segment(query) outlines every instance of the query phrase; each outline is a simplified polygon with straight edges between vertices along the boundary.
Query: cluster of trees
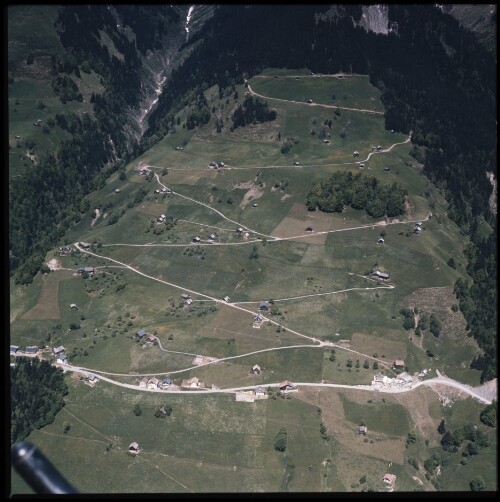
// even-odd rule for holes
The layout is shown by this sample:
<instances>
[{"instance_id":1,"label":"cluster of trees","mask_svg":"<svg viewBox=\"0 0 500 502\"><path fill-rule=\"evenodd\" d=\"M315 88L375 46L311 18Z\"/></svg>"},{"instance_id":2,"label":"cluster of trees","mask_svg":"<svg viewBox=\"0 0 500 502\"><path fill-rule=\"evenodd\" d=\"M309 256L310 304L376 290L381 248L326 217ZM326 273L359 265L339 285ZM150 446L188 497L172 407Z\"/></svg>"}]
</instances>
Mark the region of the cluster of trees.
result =
<instances>
[{"instance_id":1,"label":"cluster of trees","mask_svg":"<svg viewBox=\"0 0 500 502\"><path fill-rule=\"evenodd\" d=\"M443 418L438 427L438 432L442 435L441 442L443 450L452 453L458 452L464 441L468 441L461 452L463 457L478 455L481 448L487 448L490 444L487 434L472 424L467 424L453 431L447 430L446 423Z\"/></svg>"},{"instance_id":2,"label":"cluster of trees","mask_svg":"<svg viewBox=\"0 0 500 502\"><path fill-rule=\"evenodd\" d=\"M64 381L63 371L59 368L53 367L50 363L33 358L18 357L10 372L11 382L11 443L13 444L24 439L35 429L39 429L53 422L56 415L64 405L64 397L69 392Z\"/></svg>"},{"instance_id":3,"label":"cluster of trees","mask_svg":"<svg viewBox=\"0 0 500 502\"><path fill-rule=\"evenodd\" d=\"M400 314L402 314L404 318L403 327L406 330L414 329L415 325L414 313L413 309L403 308L400 310Z\"/></svg>"},{"instance_id":4,"label":"cluster of trees","mask_svg":"<svg viewBox=\"0 0 500 502\"><path fill-rule=\"evenodd\" d=\"M313 211L318 208L325 212L342 212L344 206L350 206L356 209L364 209L371 217L378 218L385 215L390 216L396 216L404 213L404 204L407 191L395 183L390 186L381 184L376 178L358 173L354 175L350 172L336 172L329 179L313 184L305 199L308 210Z\"/></svg>"},{"instance_id":5,"label":"cluster of trees","mask_svg":"<svg viewBox=\"0 0 500 502\"><path fill-rule=\"evenodd\" d=\"M233 124L232 128L233 130L239 127L243 127L249 124L255 124L258 122L262 123L265 122L275 120L277 115L276 111L272 109L269 109L267 102L264 102L258 98L254 98L251 96L247 96L242 104L235 109L232 118Z\"/></svg>"},{"instance_id":6,"label":"cluster of trees","mask_svg":"<svg viewBox=\"0 0 500 502\"><path fill-rule=\"evenodd\" d=\"M205 124L209 122L211 116L211 112L204 94L202 91L197 93L194 107L189 113L186 120L186 128L189 130L201 125Z\"/></svg>"},{"instance_id":7,"label":"cluster of trees","mask_svg":"<svg viewBox=\"0 0 500 502\"><path fill-rule=\"evenodd\" d=\"M287 433L286 429L282 428L275 437L274 442L274 449L279 452L283 452L286 450L287 444Z\"/></svg>"},{"instance_id":8,"label":"cluster of trees","mask_svg":"<svg viewBox=\"0 0 500 502\"><path fill-rule=\"evenodd\" d=\"M69 101L75 100L81 102L83 101L83 96L79 91L78 87L74 81L68 76L57 76L52 82L52 87L55 93L60 99L63 104Z\"/></svg>"}]
</instances>

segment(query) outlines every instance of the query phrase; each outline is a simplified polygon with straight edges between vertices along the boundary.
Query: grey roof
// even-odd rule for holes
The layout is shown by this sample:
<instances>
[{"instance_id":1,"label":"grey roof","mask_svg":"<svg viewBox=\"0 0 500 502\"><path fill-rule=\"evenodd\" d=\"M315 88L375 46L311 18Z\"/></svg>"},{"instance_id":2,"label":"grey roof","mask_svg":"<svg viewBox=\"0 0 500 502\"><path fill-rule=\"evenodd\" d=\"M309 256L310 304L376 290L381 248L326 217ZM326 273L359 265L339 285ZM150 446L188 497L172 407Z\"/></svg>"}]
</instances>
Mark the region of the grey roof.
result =
<instances>
[{"instance_id":1,"label":"grey roof","mask_svg":"<svg viewBox=\"0 0 500 502\"><path fill-rule=\"evenodd\" d=\"M26 348L26 353L36 353L38 351L38 347L36 346L31 346Z\"/></svg>"},{"instance_id":2,"label":"grey roof","mask_svg":"<svg viewBox=\"0 0 500 502\"><path fill-rule=\"evenodd\" d=\"M57 354L64 351L66 349L62 346L60 346L53 349L54 354Z\"/></svg>"},{"instance_id":3,"label":"grey roof","mask_svg":"<svg viewBox=\"0 0 500 502\"><path fill-rule=\"evenodd\" d=\"M19 347L14 345L10 345L10 352L13 353L18 352L16 351L20 348Z\"/></svg>"},{"instance_id":4,"label":"grey roof","mask_svg":"<svg viewBox=\"0 0 500 502\"><path fill-rule=\"evenodd\" d=\"M138 336L142 338L142 337L146 335L146 332L144 330L140 330L137 334Z\"/></svg>"},{"instance_id":5,"label":"grey roof","mask_svg":"<svg viewBox=\"0 0 500 502\"><path fill-rule=\"evenodd\" d=\"M269 304L269 302L267 301L260 301L259 306L259 308L268 308Z\"/></svg>"},{"instance_id":6,"label":"grey roof","mask_svg":"<svg viewBox=\"0 0 500 502\"><path fill-rule=\"evenodd\" d=\"M166 384L170 384L173 382L167 377L163 379L163 383Z\"/></svg>"}]
</instances>

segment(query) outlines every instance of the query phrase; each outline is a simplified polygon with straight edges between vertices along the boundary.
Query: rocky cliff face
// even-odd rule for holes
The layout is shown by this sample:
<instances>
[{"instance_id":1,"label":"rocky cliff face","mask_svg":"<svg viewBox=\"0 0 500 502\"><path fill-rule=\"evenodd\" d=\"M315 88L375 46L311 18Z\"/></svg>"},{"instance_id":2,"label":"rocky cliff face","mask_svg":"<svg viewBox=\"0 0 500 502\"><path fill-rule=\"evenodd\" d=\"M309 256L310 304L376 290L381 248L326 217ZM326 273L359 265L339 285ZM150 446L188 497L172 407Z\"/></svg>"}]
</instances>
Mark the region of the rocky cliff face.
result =
<instances>
[{"instance_id":1,"label":"rocky cliff face","mask_svg":"<svg viewBox=\"0 0 500 502\"><path fill-rule=\"evenodd\" d=\"M363 27L368 31L371 31L375 33L387 35L389 32L389 18L388 13L389 9L387 5L379 5L362 6L362 16L359 25Z\"/></svg>"}]
</instances>

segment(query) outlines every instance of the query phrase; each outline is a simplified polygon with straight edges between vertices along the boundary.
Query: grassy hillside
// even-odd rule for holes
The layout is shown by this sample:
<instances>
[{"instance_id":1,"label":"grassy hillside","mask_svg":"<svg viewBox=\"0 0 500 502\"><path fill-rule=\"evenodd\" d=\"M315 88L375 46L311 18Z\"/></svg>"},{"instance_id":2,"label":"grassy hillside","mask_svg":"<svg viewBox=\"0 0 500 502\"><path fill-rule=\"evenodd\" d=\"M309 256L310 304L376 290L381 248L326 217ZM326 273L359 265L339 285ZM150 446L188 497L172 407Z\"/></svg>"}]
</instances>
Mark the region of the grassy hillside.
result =
<instances>
[{"instance_id":1,"label":"grassy hillside","mask_svg":"<svg viewBox=\"0 0 500 502\"><path fill-rule=\"evenodd\" d=\"M88 209L59 243L93 242L92 250L60 256L57 246L45 258L61 269L40 275L25 289L12 288L11 344L64 345L72 363L98 372L118 373L115 380L136 386L142 375L168 375L176 385L195 375L209 387L265 386L288 379L295 382L369 384L377 370L372 366L375 356L388 376L394 358L404 358L408 373L443 371L464 382L477 383L477 371L468 368L479 349L467 334L462 314L453 310L455 281L466 276L465 238L447 215L447 205L436 187L422 177L422 167L411 155L407 136L384 130L383 115L304 104L303 96L318 104L333 104L382 110L379 91L364 77L337 79L309 75L306 71L268 69L248 82L277 112L276 121L231 130L231 115L249 90L237 85L238 95L219 96L212 88L205 93L209 109L218 108L225 126L217 133L213 114L208 124L189 130L184 126L192 107L180 111L177 129L125 167L125 174L113 173L102 188L88 195ZM437 393L421 388L410 396L347 390L302 388L288 397L237 403L233 395L152 394L99 382L94 388L68 375L70 395L54 423L30 436L81 492L99 492L340 491L383 490L383 477L392 461L397 476L396 491L435 489L421 471L416 481L405 446L409 431L417 431L418 440L411 451L421 464L440 443L436 431L442 412ZM408 193L404 214L398 218L373 218L364 211L346 207L340 214L306 210L305 199L313 183L340 171L362 172L390 185L397 181ZM416 308L415 317L436 315L442 330L437 337L426 330L404 329L401 308ZM317 340L336 342L346 340L358 356L336 346L334 361L331 350L314 344ZM287 431L288 445L284 454L274 450L273 442L282 427ZM256 329L254 319L262 299L270 302L265 321ZM161 342L149 346L134 336L142 328ZM165 403L173 407L173 414L165 419L155 418L154 411ZM375 270L390 272L389 283L376 282L370 275ZM198 367L195 356L231 359ZM136 440L144 450L136 457L127 456L128 444ZM75 272L79 266L95 266L96 272L86 279ZM442 489L454 490L452 474L442 475ZM368 436L358 435L359 421L367 422ZM194 302L186 307L180 295L189 291ZM253 364L261 365L261 375L250 375ZM282 145L290 137L291 150L283 154ZM224 162L224 168L209 169L210 162ZM143 408L140 417L133 414L135 403ZM63 422L71 422L71 431L63 433ZM422 222L422 232L414 233L417 220ZM144 166L151 172L144 177L139 173ZM105 480L97 473L111 473ZM167 222L157 222L162 213ZM456 267L447 264L452 256Z\"/></svg>"}]
</instances>

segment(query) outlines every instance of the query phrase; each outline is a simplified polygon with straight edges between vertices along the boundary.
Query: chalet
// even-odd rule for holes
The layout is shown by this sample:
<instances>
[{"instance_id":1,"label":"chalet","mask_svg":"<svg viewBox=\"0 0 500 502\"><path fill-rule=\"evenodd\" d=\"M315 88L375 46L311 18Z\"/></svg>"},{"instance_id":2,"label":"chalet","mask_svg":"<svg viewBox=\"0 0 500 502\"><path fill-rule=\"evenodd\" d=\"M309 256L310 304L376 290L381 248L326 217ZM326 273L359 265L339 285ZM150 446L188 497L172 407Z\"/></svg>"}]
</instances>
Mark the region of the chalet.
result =
<instances>
[{"instance_id":1,"label":"chalet","mask_svg":"<svg viewBox=\"0 0 500 502\"><path fill-rule=\"evenodd\" d=\"M243 228L242 227L238 227L237 230L238 233L242 233L243 232Z\"/></svg>"},{"instance_id":2,"label":"chalet","mask_svg":"<svg viewBox=\"0 0 500 502\"><path fill-rule=\"evenodd\" d=\"M294 77L295 80L299 80L299 77L297 76Z\"/></svg>"},{"instance_id":3,"label":"chalet","mask_svg":"<svg viewBox=\"0 0 500 502\"><path fill-rule=\"evenodd\" d=\"M160 192L160 190L159 189L155 189L154 193L157 194L161 193Z\"/></svg>"},{"instance_id":4,"label":"chalet","mask_svg":"<svg viewBox=\"0 0 500 502\"><path fill-rule=\"evenodd\" d=\"M257 203L253 203L252 205L253 207L257 207L259 205Z\"/></svg>"},{"instance_id":5,"label":"chalet","mask_svg":"<svg viewBox=\"0 0 500 502\"><path fill-rule=\"evenodd\" d=\"M147 387L148 381L147 377L144 377L141 381L140 379L139 386L142 387Z\"/></svg>"},{"instance_id":6,"label":"chalet","mask_svg":"<svg viewBox=\"0 0 500 502\"><path fill-rule=\"evenodd\" d=\"M295 161L294 164L295 166L299 166L300 165L299 161Z\"/></svg>"},{"instance_id":7,"label":"chalet","mask_svg":"<svg viewBox=\"0 0 500 502\"><path fill-rule=\"evenodd\" d=\"M358 151L354 151L353 154L354 157L359 157L359 152Z\"/></svg>"},{"instance_id":8,"label":"chalet","mask_svg":"<svg viewBox=\"0 0 500 502\"><path fill-rule=\"evenodd\" d=\"M269 302L267 301L260 301L259 306L259 310L264 311L268 311L269 309Z\"/></svg>"},{"instance_id":9,"label":"chalet","mask_svg":"<svg viewBox=\"0 0 500 502\"><path fill-rule=\"evenodd\" d=\"M163 388L170 387L172 385L172 381L167 377L165 377L162 382L162 384Z\"/></svg>"},{"instance_id":10,"label":"chalet","mask_svg":"<svg viewBox=\"0 0 500 502\"><path fill-rule=\"evenodd\" d=\"M186 300L190 298L190 295L186 293L182 293L184 294L181 294L181 298L184 300Z\"/></svg>"},{"instance_id":11,"label":"chalet","mask_svg":"<svg viewBox=\"0 0 500 502\"><path fill-rule=\"evenodd\" d=\"M225 163L223 162L221 162L217 165L222 168L225 167Z\"/></svg>"},{"instance_id":12,"label":"chalet","mask_svg":"<svg viewBox=\"0 0 500 502\"><path fill-rule=\"evenodd\" d=\"M307 227L306 230L308 232L312 232L313 230L313 228L311 227Z\"/></svg>"},{"instance_id":13,"label":"chalet","mask_svg":"<svg viewBox=\"0 0 500 502\"><path fill-rule=\"evenodd\" d=\"M137 442L134 442L129 445L128 451L132 453L138 453L140 450L140 448Z\"/></svg>"},{"instance_id":14,"label":"chalet","mask_svg":"<svg viewBox=\"0 0 500 502\"><path fill-rule=\"evenodd\" d=\"M98 380L98 379L97 375L93 374L94 373L90 373L87 375L87 379L91 382L97 382Z\"/></svg>"},{"instance_id":15,"label":"chalet","mask_svg":"<svg viewBox=\"0 0 500 502\"><path fill-rule=\"evenodd\" d=\"M91 243L83 242L79 242L80 247L82 247L84 249L89 249L91 247Z\"/></svg>"},{"instance_id":16,"label":"chalet","mask_svg":"<svg viewBox=\"0 0 500 502\"><path fill-rule=\"evenodd\" d=\"M77 269L77 273L81 275L86 274L93 274L95 271L94 267L80 267Z\"/></svg>"},{"instance_id":17,"label":"chalet","mask_svg":"<svg viewBox=\"0 0 500 502\"><path fill-rule=\"evenodd\" d=\"M297 388L294 384L287 380L285 380L279 384L279 388L281 391L286 393L287 392L292 391L297 389Z\"/></svg>"},{"instance_id":18,"label":"chalet","mask_svg":"<svg viewBox=\"0 0 500 502\"><path fill-rule=\"evenodd\" d=\"M117 188L113 191L116 193L120 193L120 189L118 188Z\"/></svg>"},{"instance_id":19,"label":"chalet","mask_svg":"<svg viewBox=\"0 0 500 502\"><path fill-rule=\"evenodd\" d=\"M362 169L363 167L364 169L365 165L364 163L360 163L359 165Z\"/></svg>"},{"instance_id":20,"label":"chalet","mask_svg":"<svg viewBox=\"0 0 500 502\"><path fill-rule=\"evenodd\" d=\"M307 103L311 104L313 102L312 99L309 99L308 98Z\"/></svg>"},{"instance_id":21,"label":"chalet","mask_svg":"<svg viewBox=\"0 0 500 502\"><path fill-rule=\"evenodd\" d=\"M15 138L15 139L19 140L21 136L20 135L16 135Z\"/></svg>"},{"instance_id":22,"label":"chalet","mask_svg":"<svg viewBox=\"0 0 500 502\"><path fill-rule=\"evenodd\" d=\"M156 378L151 378L148 382L148 388L151 389L157 389L159 386L159 380Z\"/></svg>"},{"instance_id":23,"label":"chalet","mask_svg":"<svg viewBox=\"0 0 500 502\"><path fill-rule=\"evenodd\" d=\"M325 144L330 144L330 140L326 139L324 139L323 142Z\"/></svg>"},{"instance_id":24,"label":"chalet","mask_svg":"<svg viewBox=\"0 0 500 502\"><path fill-rule=\"evenodd\" d=\"M67 362L67 356L63 353L62 353L58 355L57 360L58 363L66 364Z\"/></svg>"},{"instance_id":25,"label":"chalet","mask_svg":"<svg viewBox=\"0 0 500 502\"><path fill-rule=\"evenodd\" d=\"M250 234L247 232L245 232L244 235L244 240L247 240ZM256 204L253 206L256 207Z\"/></svg>"},{"instance_id":26,"label":"chalet","mask_svg":"<svg viewBox=\"0 0 500 502\"><path fill-rule=\"evenodd\" d=\"M420 222L416 222L415 226L422 226L422 222L418 221Z\"/></svg>"},{"instance_id":27,"label":"chalet","mask_svg":"<svg viewBox=\"0 0 500 502\"><path fill-rule=\"evenodd\" d=\"M262 323L264 319L262 315L261 314L257 314L254 318L254 323Z\"/></svg>"},{"instance_id":28,"label":"chalet","mask_svg":"<svg viewBox=\"0 0 500 502\"><path fill-rule=\"evenodd\" d=\"M200 242L200 238L201 237L197 236L193 238L193 242L198 243Z\"/></svg>"},{"instance_id":29,"label":"chalet","mask_svg":"<svg viewBox=\"0 0 500 502\"><path fill-rule=\"evenodd\" d=\"M263 387L259 386L255 388L255 393L257 397L263 397L265 396L265 392Z\"/></svg>"},{"instance_id":30,"label":"chalet","mask_svg":"<svg viewBox=\"0 0 500 502\"><path fill-rule=\"evenodd\" d=\"M381 146L377 146L376 149L378 151L379 151L383 148Z\"/></svg>"},{"instance_id":31,"label":"chalet","mask_svg":"<svg viewBox=\"0 0 500 502\"><path fill-rule=\"evenodd\" d=\"M145 168L142 168L139 173L140 176L144 176L148 174L149 170Z\"/></svg>"},{"instance_id":32,"label":"chalet","mask_svg":"<svg viewBox=\"0 0 500 502\"><path fill-rule=\"evenodd\" d=\"M397 379L404 382L405 383L410 383L413 381L413 377L409 374L407 372L403 372L397 376Z\"/></svg>"},{"instance_id":33,"label":"chalet","mask_svg":"<svg viewBox=\"0 0 500 502\"><path fill-rule=\"evenodd\" d=\"M16 354L19 349L19 347L15 345L10 345L10 354Z\"/></svg>"},{"instance_id":34,"label":"chalet","mask_svg":"<svg viewBox=\"0 0 500 502\"><path fill-rule=\"evenodd\" d=\"M390 168L386 166L385 165L384 170L385 172L389 172L390 170Z\"/></svg>"},{"instance_id":35,"label":"chalet","mask_svg":"<svg viewBox=\"0 0 500 502\"><path fill-rule=\"evenodd\" d=\"M157 341L157 337L154 335L149 335L146 340L147 343L153 343Z\"/></svg>"},{"instance_id":36,"label":"chalet","mask_svg":"<svg viewBox=\"0 0 500 502\"><path fill-rule=\"evenodd\" d=\"M259 365L258 366L257 364L253 366L251 370L251 373L255 374L259 374L261 373L261 369Z\"/></svg>"},{"instance_id":37,"label":"chalet","mask_svg":"<svg viewBox=\"0 0 500 502\"><path fill-rule=\"evenodd\" d=\"M396 368L404 368L405 365L404 360L394 360L393 365Z\"/></svg>"},{"instance_id":38,"label":"chalet","mask_svg":"<svg viewBox=\"0 0 500 502\"><path fill-rule=\"evenodd\" d=\"M392 133L396 132L392 129L389 131Z\"/></svg>"},{"instance_id":39,"label":"chalet","mask_svg":"<svg viewBox=\"0 0 500 502\"><path fill-rule=\"evenodd\" d=\"M226 303L229 303L230 299L230 297L226 295L223 299Z\"/></svg>"},{"instance_id":40,"label":"chalet","mask_svg":"<svg viewBox=\"0 0 500 502\"><path fill-rule=\"evenodd\" d=\"M167 191L166 187L162 187L161 192L161 193L165 193Z\"/></svg>"},{"instance_id":41,"label":"chalet","mask_svg":"<svg viewBox=\"0 0 500 502\"><path fill-rule=\"evenodd\" d=\"M194 377L185 381L186 386L194 388L200 386L200 382L198 378L196 377Z\"/></svg>"},{"instance_id":42,"label":"chalet","mask_svg":"<svg viewBox=\"0 0 500 502\"><path fill-rule=\"evenodd\" d=\"M215 234L212 233L208 238L208 239L212 241L215 240L216 237Z\"/></svg>"},{"instance_id":43,"label":"chalet","mask_svg":"<svg viewBox=\"0 0 500 502\"><path fill-rule=\"evenodd\" d=\"M190 306L193 302L194 301L190 298L188 298L187 300L186 298L185 305Z\"/></svg>"},{"instance_id":44,"label":"chalet","mask_svg":"<svg viewBox=\"0 0 500 502\"><path fill-rule=\"evenodd\" d=\"M383 280L388 280L390 277L391 276L387 273L378 271L375 271L372 275L373 278Z\"/></svg>"},{"instance_id":45,"label":"chalet","mask_svg":"<svg viewBox=\"0 0 500 502\"><path fill-rule=\"evenodd\" d=\"M36 354L38 351L38 347L36 346L29 346L27 347L26 348L26 354Z\"/></svg>"},{"instance_id":46,"label":"chalet","mask_svg":"<svg viewBox=\"0 0 500 502\"><path fill-rule=\"evenodd\" d=\"M146 332L143 330L141 330L135 334L141 339L145 336L146 336Z\"/></svg>"},{"instance_id":47,"label":"chalet","mask_svg":"<svg viewBox=\"0 0 500 502\"><path fill-rule=\"evenodd\" d=\"M210 168L214 168L218 166L217 165L216 163L212 161L213 162L210 162L209 166Z\"/></svg>"},{"instance_id":48,"label":"chalet","mask_svg":"<svg viewBox=\"0 0 500 502\"><path fill-rule=\"evenodd\" d=\"M59 248L59 252L61 255L68 254L74 251L74 250L75 249L70 246L63 246Z\"/></svg>"},{"instance_id":49,"label":"chalet","mask_svg":"<svg viewBox=\"0 0 500 502\"><path fill-rule=\"evenodd\" d=\"M166 217L164 216L166 215L162 214L157 218L157 223L162 223L164 222Z\"/></svg>"},{"instance_id":50,"label":"chalet","mask_svg":"<svg viewBox=\"0 0 500 502\"><path fill-rule=\"evenodd\" d=\"M162 415L166 416L167 414L167 412L163 406L159 409L159 410Z\"/></svg>"},{"instance_id":51,"label":"chalet","mask_svg":"<svg viewBox=\"0 0 500 502\"><path fill-rule=\"evenodd\" d=\"M420 234L422 230L421 227L416 226L414 230L415 235L416 234Z\"/></svg>"},{"instance_id":52,"label":"chalet","mask_svg":"<svg viewBox=\"0 0 500 502\"><path fill-rule=\"evenodd\" d=\"M378 243L380 244L385 242L386 241L382 238L379 238L377 242Z\"/></svg>"},{"instance_id":53,"label":"chalet","mask_svg":"<svg viewBox=\"0 0 500 502\"><path fill-rule=\"evenodd\" d=\"M76 304L72 303L71 305L70 303L70 308L74 310L77 310L78 308Z\"/></svg>"},{"instance_id":54,"label":"chalet","mask_svg":"<svg viewBox=\"0 0 500 502\"><path fill-rule=\"evenodd\" d=\"M38 119L32 124L35 126L40 127L41 123L42 123L42 119Z\"/></svg>"},{"instance_id":55,"label":"chalet","mask_svg":"<svg viewBox=\"0 0 500 502\"><path fill-rule=\"evenodd\" d=\"M363 425L360 425L358 430L358 434L362 435L366 435L367 433L367 427Z\"/></svg>"},{"instance_id":56,"label":"chalet","mask_svg":"<svg viewBox=\"0 0 500 502\"><path fill-rule=\"evenodd\" d=\"M65 348L62 346L60 346L53 349L53 354L57 356L65 351Z\"/></svg>"},{"instance_id":57,"label":"chalet","mask_svg":"<svg viewBox=\"0 0 500 502\"><path fill-rule=\"evenodd\" d=\"M386 473L383 478L383 481L388 484L393 484L397 478L396 475L388 473Z\"/></svg>"}]
</instances>

